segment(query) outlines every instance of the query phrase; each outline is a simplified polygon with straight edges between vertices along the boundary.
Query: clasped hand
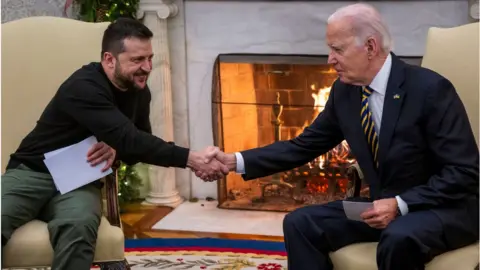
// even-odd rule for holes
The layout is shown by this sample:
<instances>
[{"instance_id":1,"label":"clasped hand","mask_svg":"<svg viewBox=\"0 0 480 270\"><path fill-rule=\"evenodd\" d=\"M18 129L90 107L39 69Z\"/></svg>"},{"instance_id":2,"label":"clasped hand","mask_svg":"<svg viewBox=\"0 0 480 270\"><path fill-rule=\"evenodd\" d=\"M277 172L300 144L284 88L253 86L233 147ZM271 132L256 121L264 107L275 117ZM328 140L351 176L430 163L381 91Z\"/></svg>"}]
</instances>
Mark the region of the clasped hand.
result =
<instances>
[{"instance_id":1,"label":"clasped hand","mask_svg":"<svg viewBox=\"0 0 480 270\"><path fill-rule=\"evenodd\" d=\"M210 146L201 151L197 152L193 151L190 152L187 165L193 172L195 172L196 176L207 182L215 181L220 179L227 175L231 169L227 166L226 162L221 158L226 155L217 147Z\"/></svg>"},{"instance_id":2,"label":"clasped hand","mask_svg":"<svg viewBox=\"0 0 480 270\"><path fill-rule=\"evenodd\" d=\"M217 147L210 146L201 151L192 151L189 153L187 165L198 177L205 181L215 181L220 179L229 173L230 169L224 164L227 160L227 155L224 153ZM106 161L106 165L102 168L102 172L106 171L112 166L116 156L116 151L105 143L103 142L98 142L90 148L87 154L87 160L92 166L96 166L101 163Z\"/></svg>"}]
</instances>

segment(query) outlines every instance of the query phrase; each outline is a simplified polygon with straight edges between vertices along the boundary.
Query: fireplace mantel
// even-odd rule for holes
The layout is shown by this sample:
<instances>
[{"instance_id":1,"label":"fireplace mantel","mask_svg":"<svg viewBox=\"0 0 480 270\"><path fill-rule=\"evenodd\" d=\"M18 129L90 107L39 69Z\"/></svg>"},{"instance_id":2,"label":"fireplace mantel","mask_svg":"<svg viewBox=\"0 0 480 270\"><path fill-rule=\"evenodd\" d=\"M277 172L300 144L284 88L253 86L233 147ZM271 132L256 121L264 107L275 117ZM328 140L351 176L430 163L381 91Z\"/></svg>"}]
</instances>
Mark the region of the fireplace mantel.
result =
<instances>
[{"instance_id":1,"label":"fireplace mantel","mask_svg":"<svg viewBox=\"0 0 480 270\"><path fill-rule=\"evenodd\" d=\"M212 73L216 57L220 54L240 53L267 54L325 55L329 53L325 41L326 19L337 9L354 1L274 1L188 1L184 1L186 56L189 140L191 148L198 150L214 144L211 105ZM427 32L430 27L451 27L468 23L468 0L438 0L436 1L369 1L381 12L390 28L394 41L394 52L401 57L423 57ZM217 183L205 183L191 173L190 196L201 198L210 197L217 198Z\"/></svg>"},{"instance_id":2,"label":"fireplace mantel","mask_svg":"<svg viewBox=\"0 0 480 270\"><path fill-rule=\"evenodd\" d=\"M178 7L178 15L168 20L168 35L171 59L174 138L176 144L198 150L214 144L213 135L211 104L212 74L215 59L220 54L242 53L253 54L278 54L325 55L329 52L324 40L327 17L338 8L354 1L240 1L218 0L203 1L197 0L173 0ZM401 57L413 57L417 60L423 56L427 31L431 27L452 27L468 23L470 19L468 14L471 0L395 1L369 1L381 12L390 28L394 41L394 52ZM182 197L193 198L217 197L217 183L204 183L187 169L176 169L177 187Z\"/></svg>"}]
</instances>

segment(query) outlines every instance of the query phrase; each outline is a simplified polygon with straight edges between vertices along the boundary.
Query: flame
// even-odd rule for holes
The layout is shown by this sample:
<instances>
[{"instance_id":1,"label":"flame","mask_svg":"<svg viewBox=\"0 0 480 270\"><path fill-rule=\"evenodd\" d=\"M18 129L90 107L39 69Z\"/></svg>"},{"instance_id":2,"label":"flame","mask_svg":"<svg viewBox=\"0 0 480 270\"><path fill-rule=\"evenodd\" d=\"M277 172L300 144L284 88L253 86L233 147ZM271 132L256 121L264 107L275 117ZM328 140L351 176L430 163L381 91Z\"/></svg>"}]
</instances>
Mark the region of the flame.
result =
<instances>
[{"instance_id":1,"label":"flame","mask_svg":"<svg viewBox=\"0 0 480 270\"><path fill-rule=\"evenodd\" d=\"M312 93L312 96L314 100L314 106L316 110L317 114L321 112L323 107L325 106L328 99L328 97L330 93L331 87L327 87L321 88L317 90L316 89L315 84L312 84L310 87L314 93Z\"/></svg>"},{"instance_id":2,"label":"flame","mask_svg":"<svg viewBox=\"0 0 480 270\"><path fill-rule=\"evenodd\" d=\"M350 149L346 141L342 141L339 145L334 148L327 154L322 155L308 164L312 168L317 165L322 170L326 169L326 165L328 161L329 166L335 166L341 164L351 164L355 162L355 159L349 158ZM312 84L309 88L313 91L312 96L314 103L315 112L312 118L315 119L325 106L332 88L328 86L319 88L316 84ZM328 188L328 180L326 181L308 181L307 186L307 190L314 193L321 192L327 192ZM337 174L334 176L330 176L337 178L337 183L343 193L346 189L346 182L342 181L343 175ZM297 136L312 122L307 120L299 131ZM322 173L322 178L326 179L326 175Z\"/></svg>"}]
</instances>

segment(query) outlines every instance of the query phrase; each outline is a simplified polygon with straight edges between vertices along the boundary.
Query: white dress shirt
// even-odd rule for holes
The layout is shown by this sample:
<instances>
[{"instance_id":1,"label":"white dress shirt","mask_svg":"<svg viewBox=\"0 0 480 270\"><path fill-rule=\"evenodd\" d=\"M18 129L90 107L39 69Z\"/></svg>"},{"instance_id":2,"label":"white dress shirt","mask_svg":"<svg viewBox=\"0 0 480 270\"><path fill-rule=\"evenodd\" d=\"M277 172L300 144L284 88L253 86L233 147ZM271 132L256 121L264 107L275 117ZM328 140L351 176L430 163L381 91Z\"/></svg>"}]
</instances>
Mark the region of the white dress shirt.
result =
<instances>
[{"instance_id":1,"label":"white dress shirt","mask_svg":"<svg viewBox=\"0 0 480 270\"><path fill-rule=\"evenodd\" d=\"M374 78L369 86L373 91L369 99L369 108L372 114L373 119L378 136L380 136L381 128L381 122L383 111L384 98L386 93L387 85L392 65L392 58L389 53L381 69ZM237 162L236 172L241 174L245 174L245 170L243 156L238 152L235 153ZM408 212L408 206L399 196L395 196L399 208L402 215L406 215Z\"/></svg>"}]
</instances>

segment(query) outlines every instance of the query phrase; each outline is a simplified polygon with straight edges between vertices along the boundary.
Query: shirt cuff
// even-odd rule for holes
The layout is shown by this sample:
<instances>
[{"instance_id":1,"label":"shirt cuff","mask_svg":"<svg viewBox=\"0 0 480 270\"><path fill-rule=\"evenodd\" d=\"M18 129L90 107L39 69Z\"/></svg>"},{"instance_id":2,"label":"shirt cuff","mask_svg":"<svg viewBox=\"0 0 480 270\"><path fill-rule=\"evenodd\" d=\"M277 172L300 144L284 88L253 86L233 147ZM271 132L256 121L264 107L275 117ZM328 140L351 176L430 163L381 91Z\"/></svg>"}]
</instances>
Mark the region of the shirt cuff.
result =
<instances>
[{"instance_id":1,"label":"shirt cuff","mask_svg":"<svg viewBox=\"0 0 480 270\"><path fill-rule=\"evenodd\" d=\"M396 198L398 206L402 215L402 216L406 215L409 211L407 203L399 196L394 197Z\"/></svg>"},{"instance_id":2,"label":"shirt cuff","mask_svg":"<svg viewBox=\"0 0 480 270\"><path fill-rule=\"evenodd\" d=\"M245 174L245 169L243 156L238 152L235 153L236 159L236 173L243 174Z\"/></svg>"}]
</instances>

